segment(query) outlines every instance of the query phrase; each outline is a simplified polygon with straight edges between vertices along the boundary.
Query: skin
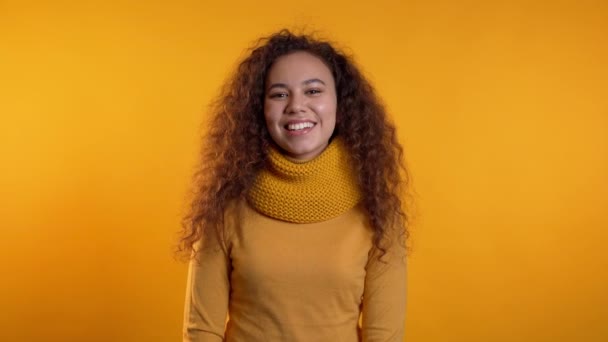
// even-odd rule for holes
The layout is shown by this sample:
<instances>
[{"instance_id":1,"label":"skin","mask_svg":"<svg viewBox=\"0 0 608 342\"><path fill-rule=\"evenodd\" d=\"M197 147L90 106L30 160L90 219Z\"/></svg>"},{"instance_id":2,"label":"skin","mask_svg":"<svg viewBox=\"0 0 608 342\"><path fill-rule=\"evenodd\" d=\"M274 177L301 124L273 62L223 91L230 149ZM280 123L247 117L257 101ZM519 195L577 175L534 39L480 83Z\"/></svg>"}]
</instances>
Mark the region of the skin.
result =
<instances>
[{"instance_id":1,"label":"skin","mask_svg":"<svg viewBox=\"0 0 608 342\"><path fill-rule=\"evenodd\" d=\"M283 152L288 157L301 162L313 159L322 153L327 146L336 124L336 117L337 99L334 79L330 70L321 59L307 52L299 51L278 58L269 70L266 80L264 102L264 115L267 128L274 142ZM289 130L289 124L293 129L296 124L312 126L299 130Z\"/></svg>"}]
</instances>

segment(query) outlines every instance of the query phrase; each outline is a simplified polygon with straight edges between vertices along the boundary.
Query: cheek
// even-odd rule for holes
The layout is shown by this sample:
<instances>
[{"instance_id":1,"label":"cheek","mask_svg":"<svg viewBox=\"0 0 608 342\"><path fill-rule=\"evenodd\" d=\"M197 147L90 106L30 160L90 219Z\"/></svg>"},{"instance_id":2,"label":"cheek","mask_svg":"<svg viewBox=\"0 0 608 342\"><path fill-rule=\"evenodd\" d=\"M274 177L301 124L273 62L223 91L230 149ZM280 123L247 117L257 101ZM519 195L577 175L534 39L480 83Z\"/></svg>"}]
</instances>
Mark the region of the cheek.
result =
<instances>
[{"instance_id":1,"label":"cheek","mask_svg":"<svg viewBox=\"0 0 608 342\"><path fill-rule=\"evenodd\" d=\"M265 104L264 107L264 118L267 123L270 123L272 120L272 114L273 112L271 106Z\"/></svg>"},{"instance_id":2,"label":"cheek","mask_svg":"<svg viewBox=\"0 0 608 342\"><path fill-rule=\"evenodd\" d=\"M278 116L267 113L265 115L265 123L266 129L274 139L281 131L282 130L279 124L279 118Z\"/></svg>"},{"instance_id":3,"label":"cheek","mask_svg":"<svg viewBox=\"0 0 608 342\"><path fill-rule=\"evenodd\" d=\"M267 112L265 114L265 121L268 127L273 126L277 123L278 120L276 116L271 114L273 113Z\"/></svg>"},{"instance_id":4,"label":"cheek","mask_svg":"<svg viewBox=\"0 0 608 342\"><path fill-rule=\"evenodd\" d=\"M264 116L267 123L277 122L281 117L281 113L282 113L280 106L276 104L269 103L265 103L264 108Z\"/></svg>"},{"instance_id":5,"label":"cheek","mask_svg":"<svg viewBox=\"0 0 608 342\"><path fill-rule=\"evenodd\" d=\"M336 120L336 112L337 108L335 102L324 102L326 103L321 103L316 105L315 111L320 114L324 121L327 121L332 122Z\"/></svg>"}]
</instances>

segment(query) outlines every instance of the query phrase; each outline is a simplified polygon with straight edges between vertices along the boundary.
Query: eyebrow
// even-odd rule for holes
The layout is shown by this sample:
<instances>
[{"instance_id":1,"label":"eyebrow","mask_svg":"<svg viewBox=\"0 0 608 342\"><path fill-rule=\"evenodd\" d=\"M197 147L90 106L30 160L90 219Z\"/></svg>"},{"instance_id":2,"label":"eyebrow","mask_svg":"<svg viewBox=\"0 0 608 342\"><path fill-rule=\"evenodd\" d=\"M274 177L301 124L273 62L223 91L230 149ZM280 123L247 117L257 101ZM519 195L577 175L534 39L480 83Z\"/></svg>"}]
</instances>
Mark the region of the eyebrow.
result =
<instances>
[{"instance_id":1,"label":"eyebrow","mask_svg":"<svg viewBox=\"0 0 608 342\"><path fill-rule=\"evenodd\" d=\"M306 85L317 82L322 84L325 85L327 85L322 80L317 78L312 78L314 79L309 79L302 82L302 85ZM268 87L269 88L266 90L270 90L274 88L287 88L287 85L283 83L275 83Z\"/></svg>"}]
</instances>

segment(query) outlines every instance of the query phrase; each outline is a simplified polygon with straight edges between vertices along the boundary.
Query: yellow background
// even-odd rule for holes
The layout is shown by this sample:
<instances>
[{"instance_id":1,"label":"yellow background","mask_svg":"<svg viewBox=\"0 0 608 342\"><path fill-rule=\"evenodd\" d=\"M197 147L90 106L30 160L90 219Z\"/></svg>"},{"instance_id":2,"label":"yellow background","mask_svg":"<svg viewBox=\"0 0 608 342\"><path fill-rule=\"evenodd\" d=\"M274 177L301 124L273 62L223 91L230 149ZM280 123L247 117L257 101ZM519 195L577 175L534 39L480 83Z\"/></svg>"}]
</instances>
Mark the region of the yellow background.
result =
<instances>
[{"instance_id":1,"label":"yellow background","mask_svg":"<svg viewBox=\"0 0 608 342\"><path fill-rule=\"evenodd\" d=\"M608 341L608 1L308 1L43 1L0 0L0 275L0 341L179 341L187 267L172 260L171 251L198 147L199 128L205 107L251 41L282 27L305 27L320 31L349 49L375 85L396 120L414 178L417 199L408 290L407 341Z\"/></svg>"}]
</instances>

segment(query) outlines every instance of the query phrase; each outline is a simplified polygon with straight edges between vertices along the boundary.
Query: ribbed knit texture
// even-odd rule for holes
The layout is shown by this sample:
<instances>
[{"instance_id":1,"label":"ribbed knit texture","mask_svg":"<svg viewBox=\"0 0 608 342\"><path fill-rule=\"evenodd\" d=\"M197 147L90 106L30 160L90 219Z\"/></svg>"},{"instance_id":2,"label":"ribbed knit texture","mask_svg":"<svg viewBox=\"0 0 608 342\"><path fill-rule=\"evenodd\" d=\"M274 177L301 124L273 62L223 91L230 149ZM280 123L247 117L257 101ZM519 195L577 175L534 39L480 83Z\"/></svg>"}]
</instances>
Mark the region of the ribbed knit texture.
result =
<instances>
[{"instance_id":1,"label":"ribbed knit texture","mask_svg":"<svg viewBox=\"0 0 608 342\"><path fill-rule=\"evenodd\" d=\"M273 147L269 152L267 167L260 172L248 194L248 199L253 208L265 215L280 220L297 223L308 223L324 221L338 216L355 206L361 200L361 194L350 161L347 151L341 139L336 137L322 153L312 160L300 163L289 160Z\"/></svg>"}]
</instances>

